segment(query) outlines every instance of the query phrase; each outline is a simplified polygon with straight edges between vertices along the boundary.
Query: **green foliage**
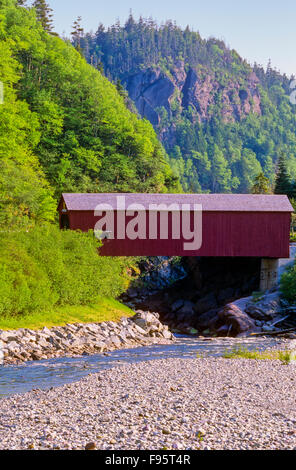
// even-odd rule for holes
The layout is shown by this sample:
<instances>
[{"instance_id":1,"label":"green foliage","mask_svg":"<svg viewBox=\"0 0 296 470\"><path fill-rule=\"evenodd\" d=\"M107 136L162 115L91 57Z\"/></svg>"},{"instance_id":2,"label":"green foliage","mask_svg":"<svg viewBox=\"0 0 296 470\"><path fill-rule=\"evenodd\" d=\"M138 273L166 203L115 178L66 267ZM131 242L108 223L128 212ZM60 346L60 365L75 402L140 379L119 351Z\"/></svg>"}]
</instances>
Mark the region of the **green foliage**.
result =
<instances>
[{"instance_id":1,"label":"green foliage","mask_svg":"<svg viewBox=\"0 0 296 470\"><path fill-rule=\"evenodd\" d=\"M129 261L121 258L106 258L98 256L98 243L93 235L62 231L47 222L55 221L57 201L62 191L85 192L121 191L156 192L178 191L181 187L169 166L167 156L151 125L127 109L124 91L110 83L100 72L91 67L72 45L51 34L51 13L46 1L35 1L32 9L23 8L24 2L5 0L0 3L0 79L4 86L4 103L0 105L0 315L11 316L38 312L58 306L77 305L88 305L103 297L116 298L128 285L127 271ZM82 34L78 23L77 34Z\"/></svg>"},{"instance_id":2,"label":"green foliage","mask_svg":"<svg viewBox=\"0 0 296 470\"><path fill-rule=\"evenodd\" d=\"M80 53L81 51L81 47L80 43L81 35L82 37L84 31L81 25L82 18L79 16L73 23L71 35L73 43L76 48Z\"/></svg>"},{"instance_id":3,"label":"green foliage","mask_svg":"<svg viewBox=\"0 0 296 470\"><path fill-rule=\"evenodd\" d=\"M33 152L40 138L39 127L37 116L31 112L27 103L18 99L16 89L19 85L20 77L20 66L13 53L15 43L5 34L5 19L0 15L0 78L4 85L4 102L0 106L0 226L24 226L34 221L53 220L55 214L56 206L52 196L52 191L46 181L36 156ZM19 15L23 14L24 8L16 10Z\"/></svg>"},{"instance_id":4,"label":"green foliage","mask_svg":"<svg viewBox=\"0 0 296 470\"><path fill-rule=\"evenodd\" d=\"M74 48L60 39L47 34L44 29L48 29L42 22L42 15L48 15L46 2L36 2L37 20L34 9L17 8L13 0L6 0L0 4L0 78L4 86L4 102L0 107L0 224L9 228L30 226L39 221L54 219L56 202L62 191L77 192L114 191L163 192L180 190L177 179L170 170L164 150L159 143L151 125L127 110L124 102L126 98L122 89L118 93L115 87L97 71L90 67ZM23 2L17 4L23 6Z\"/></svg>"},{"instance_id":5,"label":"green foliage","mask_svg":"<svg viewBox=\"0 0 296 470\"><path fill-rule=\"evenodd\" d=\"M268 194L271 192L270 183L268 178L264 176L263 172L262 172L258 174L254 181L254 185L252 187L252 191L251 189L252 194Z\"/></svg>"},{"instance_id":6,"label":"green foliage","mask_svg":"<svg viewBox=\"0 0 296 470\"><path fill-rule=\"evenodd\" d=\"M1 236L0 255L0 314L12 314L28 312L48 307L52 303L54 303L55 298L51 291L49 280L44 272L38 265L35 260L31 258L21 244L15 240L3 239Z\"/></svg>"},{"instance_id":7,"label":"green foliage","mask_svg":"<svg viewBox=\"0 0 296 470\"><path fill-rule=\"evenodd\" d=\"M280 351L282 350L266 350L262 351L258 350L249 350L248 348L240 346L235 346L232 350L226 351L222 356L227 359L241 359L264 360L280 360L283 364L287 365L294 359L293 352L288 350Z\"/></svg>"},{"instance_id":8,"label":"green foliage","mask_svg":"<svg viewBox=\"0 0 296 470\"><path fill-rule=\"evenodd\" d=\"M53 27L52 22L52 11L54 11L50 8L48 3L44 0L35 0L32 5L35 9L36 11L36 15L38 20L41 24L44 29L49 32L52 32Z\"/></svg>"},{"instance_id":9,"label":"green foliage","mask_svg":"<svg viewBox=\"0 0 296 470\"><path fill-rule=\"evenodd\" d=\"M87 234L70 231L63 232L51 225L42 225L29 231L9 232L0 232L0 315L11 315L24 314L52 307L56 305L85 305L97 302L100 297L116 297L126 288L127 282L124 274L129 260L121 258L110 258L98 256L98 242L91 233Z\"/></svg>"},{"instance_id":10,"label":"green foliage","mask_svg":"<svg viewBox=\"0 0 296 470\"><path fill-rule=\"evenodd\" d=\"M47 34L36 23L30 12L26 12L19 18L14 10L11 14L13 27L8 30L8 34L14 34L16 30L20 37L16 53L23 69L23 76L20 82L19 95L39 117L41 136L36 152L48 179L59 195L61 191L97 192L112 191L162 192L179 190L179 186L169 167L166 155L149 123L140 119L126 108L124 98L111 83L96 70L87 64L84 58L68 43Z\"/></svg>"},{"instance_id":11,"label":"green foliage","mask_svg":"<svg viewBox=\"0 0 296 470\"><path fill-rule=\"evenodd\" d=\"M36 311L23 315L4 317L0 315L0 329L8 330L12 330L20 328L41 329L45 326L49 328L55 326L64 326L69 323L73 324L78 323L98 323L108 321L118 321L123 317L130 317L134 315L134 312L125 305L114 299L104 298L100 298L98 303L86 306L74 306L70 305L62 306L55 306L49 310Z\"/></svg>"},{"instance_id":12,"label":"green foliage","mask_svg":"<svg viewBox=\"0 0 296 470\"><path fill-rule=\"evenodd\" d=\"M291 302L295 302L296 300L296 266L294 263L294 266L285 272L283 274L281 278L280 288L284 298Z\"/></svg>"},{"instance_id":13,"label":"green foliage","mask_svg":"<svg viewBox=\"0 0 296 470\"><path fill-rule=\"evenodd\" d=\"M204 117L199 111L198 106L188 105L174 95L171 99L171 112L156 109L160 117L160 123L155 128L169 155L171 167L180 179L185 192L228 192L247 193L252 191L257 176L262 173L273 187L276 167L280 153L286 154L288 170L294 182L296 178L296 119L295 110L289 101L289 79L269 66L266 71L256 64L253 68L234 51L229 49L223 42L213 38L204 41L199 34L187 28L183 30L170 20L159 27L153 20L141 18L136 22L131 14L125 25L116 24L105 29L102 23L95 34L85 34L81 39L82 52L92 65L103 64L106 76L115 82L119 79L124 83L125 79L140 71L158 68L170 78L176 78L183 68L187 71L192 70L198 75L198 84L210 79L217 84L210 97L212 103ZM231 116L223 101L223 96L228 96L233 108ZM250 105L250 112L235 113L235 107L243 108ZM261 115L255 113L254 104L260 98ZM257 90L254 94L254 82Z\"/></svg>"},{"instance_id":14,"label":"green foliage","mask_svg":"<svg viewBox=\"0 0 296 470\"><path fill-rule=\"evenodd\" d=\"M235 57L222 41L212 38L207 41L203 40L197 32L190 31L189 26L183 31L174 23L170 20L160 26L151 18L147 19L141 18L137 21L130 15L125 25L121 26L119 21L107 29L101 23L95 35L87 34L82 38L81 45L88 61L94 64L102 61L107 76L113 78L117 76L122 79L128 75L156 64L166 71L178 61L184 61L186 66L192 67L201 65L217 67L227 65L228 73L232 72L233 67L237 66L240 73L251 68L236 54Z\"/></svg>"},{"instance_id":15,"label":"green foliage","mask_svg":"<svg viewBox=\"0 0 296 470\"><path fill-rule=\"evenodd\" d=\"M45 220L53 220L55 216L55 205L62 191L77 192L129 191L148 192L174 192L180 189L178 181L170 169L165 152L160 144L152 127L148 122L140 119L126 108L124 96L104 77L90 66L72 46L46 32L37 7L37 21L34 9L18 8L13 0L6 0L0 4L0 79L4 84L4 103L0 105L0 224L8 226L24 226ZM47 2L39 2L41 11Z\"/></svg>"},{"instance_id":16,"label":"green foliage","mask_svg":"<svg viewBox=\"0 0 296 470\"><path fill-rule=\"evenodd\" d=\"M279 159L277 171L276 176L274 194L290 195L292 191L291 175L290 177L290 175L287 168L287 162L286 158L284 154L281 154Z\"/></svg>"},{"instance_id":17,"label":"green foliage","mask_svg":"<svg viewBox=\"0 0 296 470\"><path fill-rule=\"evenodd\" d=\"M0 227L9 227L14 229L27 227L28 228L36 223L46 221L51 221L55 220L56 204L52 196L52 192L45 180L40 170L36 170L27 165L18 165L11 161L5 162L0 160Z\"/></svg>"}]
</instances>

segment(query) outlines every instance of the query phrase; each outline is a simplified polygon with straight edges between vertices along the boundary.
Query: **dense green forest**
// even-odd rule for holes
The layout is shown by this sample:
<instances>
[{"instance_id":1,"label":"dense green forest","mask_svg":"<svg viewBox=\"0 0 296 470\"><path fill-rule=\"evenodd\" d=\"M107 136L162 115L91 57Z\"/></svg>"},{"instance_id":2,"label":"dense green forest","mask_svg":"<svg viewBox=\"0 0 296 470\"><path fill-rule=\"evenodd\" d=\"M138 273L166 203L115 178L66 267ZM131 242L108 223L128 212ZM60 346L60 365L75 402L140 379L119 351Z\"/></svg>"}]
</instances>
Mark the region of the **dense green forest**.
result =
<instances>
[{"instance_id":1,"label":"dense green forest","mask_svg":"<svg viewBox=\"0 0 296 470\"><path fill-rule=\"evenodd\" d=\"M0 0L0 95L3 99L0 104L0 316L17 315L70 305L90 305L102 297L116 297L128 286L127 272L133 260L116 258L109 259L98 256L99 244L92 235L60 231L57 225L57 205L61 192L103 192L107 191L146 192L181 192L180 179L185 191L249 191L252 187L255 192L269 191L274 178L277 161L281 158L277 180L277 190L293 192L296 163L295 115L288 99L289 80L271 69L266 72L259 66L253 70L234 51L230 51L218 40L203 41L198 34L188 30L182 31L170 23L161 27L143 20L136 22L131 18L123 28L119 24L105 32L101 25L96 35L84 35L78 20L75 25L73 37L74 47L69 40L63 40L53 31L51 11L45 0L35 0L33 8L28 8L24 0ZM211 70L217 83L236 83L236 91L243 101L249 96L247 76L254 71L260 82L260 114L243 112L238 117L225 119L222 100L213 92L213 99L202 119L199 109L185 103L176 83L168 105L156 109L157 122L154 126L138 112L123 86L130 75L157 66L160 71L159 80L168 87L179 63L187 78L193 65L199 74Z\"/></svg>"},{"instance_id":2,"label":"dense green forest","mask_svg":"<svg viewBox=\"0 0 296 470\"><path fill-rule=\"evenodd\" d=\"M36 8L25 8L22 1L0 0L0 79L4 89L4 98L0 108L0 314L24 313L56 305L83 304L96 301L99 296L117 296L126 286L125 272L128 260L109 260L97 256L98 241L86 234L60 232L57 226L57 203L61 192L100 192L105 191L174 192L180 189L178 181L170 168L166 154L151 124L128 110L122 97L108 79L88 64L69 42L65 42L52 32L50 12L45 1L35 1Z\"/></svg>"},{"instance_id":3,"label":"dense green forest","mask_svg":"<svg viewBox=\"0 0 296 470\"><path fill-rule=\"evenodd\" d=\"M4 102L0 107L0 153L1 217L11 219L21 213L37 219L50 219L54 216L56 201L62 191L140 191L175 191L179 189L177 179L173 175L166 159L166 155L151 125L146 121L140 119L126 108L124 101L116 89L100 72L93 69L70 44L47 32L36 19L35 10L16 6L14 0L2 0L0 14L0 77L4 85Z\"/></svg>"},{"instance_id":4,"label":"dense green forest","mask_svg":"<svg viewBox=\"0 0 296 470\"><path fill-rule=\"evenodd\" d=\"M96 34L84 33L78 22L73 30L72 39L74 44L94 67L104 71L105 75L116 84L123 94L122 85L127 88L131 98L135 96L138 110L142 116L146 112L142 111L144 99L146 107L154 103L146 114L153 124L170 157L171 166L181 181L185 191L228 192L250 192L257 176L263 172L273 186L279 155L286 154L289 174L294 181L296 177L296 107L289 102L290 80L268 65L267 70L258 65L251 66L234 50L230 50L222 41L212 38L204 41L198 33L187 28L183 30L170 20L160 26L153 20L140 18L137 22L131 14L124 26L118 22L107 29L100 23ZM161 97L161 86L168 86L172 83L168 101L163 105ZM158 72L157 78L149 80L153 70Z\"/></svg>"}]
</instances>

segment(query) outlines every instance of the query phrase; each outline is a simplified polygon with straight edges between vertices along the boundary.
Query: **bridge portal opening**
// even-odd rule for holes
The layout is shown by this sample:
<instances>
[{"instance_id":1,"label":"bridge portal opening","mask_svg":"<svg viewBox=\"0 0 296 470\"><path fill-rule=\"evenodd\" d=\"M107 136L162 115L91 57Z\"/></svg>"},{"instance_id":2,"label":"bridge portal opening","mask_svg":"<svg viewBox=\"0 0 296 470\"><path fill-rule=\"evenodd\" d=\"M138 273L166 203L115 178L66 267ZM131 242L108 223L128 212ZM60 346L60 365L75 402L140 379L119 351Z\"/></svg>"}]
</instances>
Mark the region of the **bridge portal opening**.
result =
<instances>
[{"instance_id":1,"label":"bridge portal opening","mask_svg":"<svg viewBox=\"0 0 296 470\"><path fill-rule=\"evenodd\" d=\"M251 295L253 291L258 291L260 287L261 258L233 257L190 257L184 258L184 262L187 269L188 275L196 288L198 298L211 293L217 298L217 303L219 304L239 298L245 295Z\"/></svg>"}]
</instances>

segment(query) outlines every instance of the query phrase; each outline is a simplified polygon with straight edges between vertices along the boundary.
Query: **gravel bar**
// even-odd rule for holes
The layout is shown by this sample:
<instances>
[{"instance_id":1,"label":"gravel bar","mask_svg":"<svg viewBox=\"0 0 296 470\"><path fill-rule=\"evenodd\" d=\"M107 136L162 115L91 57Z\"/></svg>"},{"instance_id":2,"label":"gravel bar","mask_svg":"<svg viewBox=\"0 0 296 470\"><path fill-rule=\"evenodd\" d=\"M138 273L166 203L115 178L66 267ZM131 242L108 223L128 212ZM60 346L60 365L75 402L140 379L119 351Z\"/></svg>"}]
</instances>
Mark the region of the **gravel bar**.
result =
<instances>
[{"instance_id":1,"label":"gravel bar","mask_svg":"<svg viewBox=\"0 0 296 470\"><path fill-rule=\"evenodd\" d=\"M94 443L97 449L109 450L122 449L174 450L223 449L296 449L296 365L285 365L278 361L260 361L240 359L203 358L199 359L166 359L122 366L90 375L78 382L45 391L35 390L23 395L17 395L0 401L0 449L84 449L89 443Z\"/></svg>"}]
</instances>

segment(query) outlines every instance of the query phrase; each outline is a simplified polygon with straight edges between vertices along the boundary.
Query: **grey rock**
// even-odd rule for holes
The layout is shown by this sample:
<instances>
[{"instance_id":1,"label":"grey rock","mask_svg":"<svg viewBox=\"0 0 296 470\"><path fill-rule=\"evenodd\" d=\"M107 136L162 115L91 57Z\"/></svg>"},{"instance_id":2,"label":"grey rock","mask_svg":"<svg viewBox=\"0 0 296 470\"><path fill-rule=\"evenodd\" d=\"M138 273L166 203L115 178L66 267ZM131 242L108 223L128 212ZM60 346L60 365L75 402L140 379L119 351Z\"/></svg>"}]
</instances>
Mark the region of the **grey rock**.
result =
<instances>
[{"instance_id":1,"label":"grey rock","mask_svg":"<svg viewBox=\"0 0 296 470\"><path fill-rule=\"evenodd\" d=\"M195 312L198 314L202 314L206 312L217 308L218 307L216 298L214 294L212 293L202 298L196 303L195 308Z\"/></svg>"},{"instance_id":2,"label":"grey rock","mask_svg":"<svg viewBox=\"0 0 296 470\"><path fill-rule=\"evenodd\" d=\"M137 318L139 317L135 318L134 319L135 324L141 328L141 329L145 330L147 327L148 326L146 320L143 318Z\"/></svg>"},{"instance_id":3,"label":"grey rock","mask_svg":"<svg viewBox=\"0 0 296 470\"><path fill-rule=\"evenodd\" d=\"M178 310L178 314L190 315L194 314L195 308L195 304L189 301L185 301L182 307Z\"/></svg>"},{"instance_id":4,"label":"grey rock","mask_svg":"<svg viewBox=\"0 0 296 470\"><path fill-rule=\"evenodd\" d=\"M184 300L180 299L176 301L171 305L171 310L174 312L178 311L184 304Z\"/></svg>"},{"instance_id":5,"label":"grey rock","mask_svg":"<svg viewBox=\"0 0 296 470\"><path fill-rule=\"evenodd\" d=\"M162 333L163 337L166 339L172 339L173 336L171 332L167 330L163 330Z\"/></svg>"},{"instance_id":6,"label":"grey rock","mask_svg":"<svg viewBox=\"0 0 296 470\"><path fill-rule=\"evenodd\" d=\"M0 334L0 338L3 342L7 342L18 341L21 335L16 331L4 331Z\"/></svg>"},{"instance_id":7,"label":"grey rock","mask_svg":"<svg viewBox=\"0 0 296 470\"><path fill-rule=\"evenodd\" d=\"M110 341L117 347L120 347L121 346L121 342L118 336L113 335L113 336L110 337Z\"/></svg>"},{"instance_id":8,"label":"grey rock","mask_svg":"<svg viewBox=\"0 0 296 470\"><path fill-rule=\"evenodd\" d=\"M271 332L275 330L275 328L270 325L265 324L265 325L262 326L262 331L265 332Z\"/></svg>"},{"instance_id":9,"label":"grey rock","mask_svg":"<svg viewBox=\"0 0 296 470\"><path fill-rule=\"evenodd\" d=\"M265 320L269 320L276 317L281 311L280 298L278 292L265 295L261 300L255 302L251 300L247 304L245 308L245 312L254 319L263 321Z\"/></svg>"},{"instance_id":10,"label":"grey rock","mask_svg":"<svg viewBox=\"0 0 296 470\"><path fill-rule=\"evenodd\" d=\"M214 328L216 323L217 323L219 316L218 318L217 310L215 309L204 313L197 318L195 322L195 326L200 330L202 331L205 329L210 328L210 329Z\"/></svg>"},{"instance_id":11,"label":"grey rock","mask_svg":"<svg viewBox=\"0 0 296 470\"><path fill-rule=\"evenodd\" d=\"M21 346L17 341L8 341L6 345L6 349L9 351L13 351L18 350L22 347Z\"/></svg>"},{"instance_id":12,"label":"grey rock","mask_svg":"<svg viewBox=\"0 0 296 470\"><path fill-rule=\"evenodd\" d=\"M5 360L17 361L32 360L39 360L48 357L58 357L71 354L91 354L98 351L102 352L108 350L112 350L120 348L124 345L133 345L138 344L143 345L166 341L173 340L171 333L160 323L158 314L143 311L139 311L134 318L123 318L121 322L104 322L100 324L82 324L68 325L64 327L45 328L40 331L35 331L27 329L12 331L0 331L1 335L7 339L15 338L15 341L2 342L5 346L4 352ZM143 325L143 329L138 325ZM161 331L165 331L163 336ZM153 338L148 336L153 334Z\"/></svg>"},{"instance_id":13,"label":"grey rock","mask_svg":"<svg viewBox=\"0 0 296 470\"><path fill-rule=\"evenodd\" d=\"M241 310L237 305L230 303L225 306L218 314L219 320L228 326L231 326L230 335L233 336L243 333L254 331L256 330L256 326L254 320L248 316L248 314Z\"/></svg>"}]
</instances>

